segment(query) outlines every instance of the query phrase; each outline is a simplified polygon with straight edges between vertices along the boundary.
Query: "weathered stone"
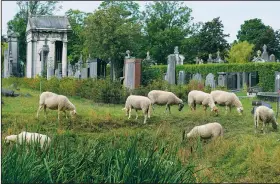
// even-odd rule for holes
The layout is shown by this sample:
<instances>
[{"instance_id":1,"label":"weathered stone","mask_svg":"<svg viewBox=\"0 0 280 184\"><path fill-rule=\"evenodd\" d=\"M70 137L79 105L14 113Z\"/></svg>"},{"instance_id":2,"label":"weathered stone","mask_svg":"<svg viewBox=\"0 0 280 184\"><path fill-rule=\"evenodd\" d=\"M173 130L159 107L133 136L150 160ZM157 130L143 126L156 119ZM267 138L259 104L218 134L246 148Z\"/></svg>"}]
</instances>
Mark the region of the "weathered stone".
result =
<instances>
[{"instance_id":1,"label":"weathered stone","mask_svg":"<svg viewBox=\"0 0 280 184\"><path fill-rule=\"evenodd\" d=\"M169 84L175 84L176 76L175 70L176 68L176 56L173 54L172 54L168 56L168 60L167 73L167 80Z\"/></svg>"},{"instance_id":2,"label":"weathered stone","mask_svg":"<svg viewBox=\"0 0 280 184\"><path fill-rule=\"evenodd\" d=\"M186 82L185 71L179 71L178 84L181 85L185 84Z\"/></svg>"},{"instance_id":3,"label":"weathered stone","mask_svg":"<svg viewBox=\"0 0 280 184\"><path fill-rule=\"evenodd\" d=\"M210 86L213 90L215 87L215 82L214 75L211 73L210 73L206 76L205 85L206 86Z\"/></svg>"}]
</instances>

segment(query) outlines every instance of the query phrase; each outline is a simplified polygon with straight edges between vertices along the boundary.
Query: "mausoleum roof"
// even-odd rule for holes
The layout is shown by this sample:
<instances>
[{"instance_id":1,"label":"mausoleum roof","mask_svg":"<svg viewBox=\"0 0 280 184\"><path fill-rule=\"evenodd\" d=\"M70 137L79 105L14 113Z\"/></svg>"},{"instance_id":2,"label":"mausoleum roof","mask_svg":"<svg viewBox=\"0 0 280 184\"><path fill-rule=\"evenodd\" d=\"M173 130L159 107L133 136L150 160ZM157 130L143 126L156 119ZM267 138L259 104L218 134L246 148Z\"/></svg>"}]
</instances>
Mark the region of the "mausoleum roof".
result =
<instances>
[{"instance_id":1,"label":"mausoleum roof","mask_svg":"<svg viewBox=\"0 0 280 184\"><path fill-rule=\"evenodd\" d=\"M26 30L28 31L30 29L44 29L49 30L47 29L62 30L71 30L71 26L69 22L67 17L65 16L51 16L47 15L49 16L40 16L30 17L28 21L28 24L30 24L26 27L30 28Z\"/></svg>"}]
</instances>

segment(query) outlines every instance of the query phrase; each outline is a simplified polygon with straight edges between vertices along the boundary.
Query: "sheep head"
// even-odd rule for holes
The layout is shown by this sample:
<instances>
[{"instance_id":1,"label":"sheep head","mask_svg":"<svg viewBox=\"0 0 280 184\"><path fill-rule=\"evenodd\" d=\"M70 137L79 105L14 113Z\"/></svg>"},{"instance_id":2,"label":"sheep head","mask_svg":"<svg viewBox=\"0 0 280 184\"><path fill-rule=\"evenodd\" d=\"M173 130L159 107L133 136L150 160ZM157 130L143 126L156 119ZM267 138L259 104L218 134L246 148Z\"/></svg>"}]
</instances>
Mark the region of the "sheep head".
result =
<instances>
[{"instance_id":1,"label":"sheep head","mask_svg":"<svg viewBox=\"0 0 280 184\"><path fill-rule=\"evenodd\" d=\"M11 142L16 142L17 138L17 135L9 135L11 136L7 136L6 135L5 140L4 142L8 144Z\"/></svg>"},{"instance_id":2,"label":"sheep head","mask_svg":"<svg viewBox=\"0 0 280 184\"><path fill-rule=\"evenodd\" d=\"M72 110L74 111L70 111L70 115L73 117L76 116L77 112L76 114L76 110Z\"/></svg>"},{"instance_id":3,"label":"sheep head","mask_svg":"<svg viewBox=\"0 0 280 184\"><path fill-rule=\"evenodd\" d=\"M278 127L278 123L275 121L276 122L272 123L272 127L275 129L279 128Z\"/></svg>"},{"instance_id":4,"label":"sheep head","mask_svg":"<svg viewBox=\"0 0 280 184\"><path fill-rule=\"evenodd\" d=\"M237 107L237 110L240 115L244 114L243 113L243 107L241 106L242 107Z\"/></svg>"},{"instance_id":5,"label":"sheep head","mask_svg":"<svg viewBox=\"0 0 280 184\"><path fill-rule=\"evenodd\" d=\"M179 103L178 106L179 106L178 110L181 111L183 109L184 105L183 103Z\"/></svg>"},{"instance_id":6,"label":"sheep head","mask_svg":"<svg viewBox=\"0 0 280 184\"><path fill-rule=\"evenodd\" d=\"M211 110L211 111L215 113L215 115L218 115L219 110L218 109L215 105Z\"/></svg>"}]
</instances>

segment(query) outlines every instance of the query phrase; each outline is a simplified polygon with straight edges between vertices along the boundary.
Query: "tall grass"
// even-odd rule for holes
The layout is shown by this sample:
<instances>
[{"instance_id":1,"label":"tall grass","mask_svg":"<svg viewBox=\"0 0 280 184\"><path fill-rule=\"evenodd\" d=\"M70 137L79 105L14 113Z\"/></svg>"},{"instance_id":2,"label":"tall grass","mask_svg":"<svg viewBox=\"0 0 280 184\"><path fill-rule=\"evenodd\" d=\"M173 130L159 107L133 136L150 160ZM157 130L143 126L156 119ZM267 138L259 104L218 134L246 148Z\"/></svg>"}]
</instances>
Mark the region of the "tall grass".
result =
<instances>
[{"instance_id":1,"label":"tall grass","mask_svg":"<svg viewBox=\"0 0 280 184\"><path fill-rule=\"evenodd\" d=\"M93 182L97 183L104 182L115 183L119 182L126 183L144 182L155 183L161 183L165 182L169 183L188 182L192 183L196 181L194 174L194 167L191 163L183 164L177 156L178 147L149 139L143 134L139 134L131 137L121 136L106 140L99 139L94 141L90 141L85 139L79 139L75 136L70 134L61 136L54 136L50 149L45 152L34 146L26 150L24 146L18 146L12 145L9 147L4 147L2 161L2 182L7 183L46 183L77 182L81 183Z\"/></svg>"}]
</instances>

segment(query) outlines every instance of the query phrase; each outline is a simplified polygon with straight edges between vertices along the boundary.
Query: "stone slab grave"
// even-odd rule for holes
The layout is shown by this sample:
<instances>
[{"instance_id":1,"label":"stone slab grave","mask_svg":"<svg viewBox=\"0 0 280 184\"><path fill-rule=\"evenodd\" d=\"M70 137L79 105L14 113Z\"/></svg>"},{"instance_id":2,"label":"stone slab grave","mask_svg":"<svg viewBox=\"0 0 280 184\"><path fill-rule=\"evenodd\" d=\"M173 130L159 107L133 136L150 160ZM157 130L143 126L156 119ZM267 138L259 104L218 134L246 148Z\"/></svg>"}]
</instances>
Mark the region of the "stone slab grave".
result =
<instances>
[{"instance_id":1,"label":"stone slab grave","mask_svg":"<svg viewBox=\"0 0 280 184\"><path fill-rule=\"evenodd\" d=\"M168 56L168 60L167 73L167 80L169 84L175 84L176 80L176 56L173 54L172 54Z\"/></svg>"},{"instance_id":2,"label":"stone slab grave","mask_svg":"<svg viewBox=\"0 0 280 184\"><path fill-rule=\"evenodd\" d=\"M185 71L179 71L178 82L179 86L180 85L186 84L186 80Z\"/></svg>"},{"instance_id":3,"label":"stone slab grave","mask_svg":"<svg viewBox=\"0 0 280 184\"><path fill-rule=\"evenodd\" d=\"M193 80L202 81L202 77L201 74L197 73L193 76Z\"/></svg>"},{"instance_id":4,"label":"stone slab grave","mask_svg":"<svg viewBox=\"0 0 280 184\"><path fill-rule=\"evenodd\" d=\"M218 72L219 76L218 77L218 86L225 87L227 86L226 73L224 72Z\"/></svg>"},{"instance_id":5,"label":"stone slab grave","mask_svg":"<svg viewBox=\"0 0 280 184\"><path fill-rule=\"evenodd\" d=\"M206 76L205 86L209 86L213 89L216 87L215 84L216 86L215 81L214 76L215 78L214 74L210 73Z\"/></svg>"},{"instance_id":6,"label":"stone slab grave","mask_svg":"<svg viewBox=\"0 0 280 184\"><path fill-rule=\"evenodd\" d=\"M82 68L81 73L81 79L87 79L88 75L88 68Z\"/></svg>"},{"instance_id":7,"label":"stone slab grave","mask_svg":"<svg viewBox=\"0 0 280 184\"><path fill-rule=\"evenodd\" d=\"M278 91L280 88L280 72L276 71L275 74L275 92L279 92Z\"/></svg>"}]
</instances>

